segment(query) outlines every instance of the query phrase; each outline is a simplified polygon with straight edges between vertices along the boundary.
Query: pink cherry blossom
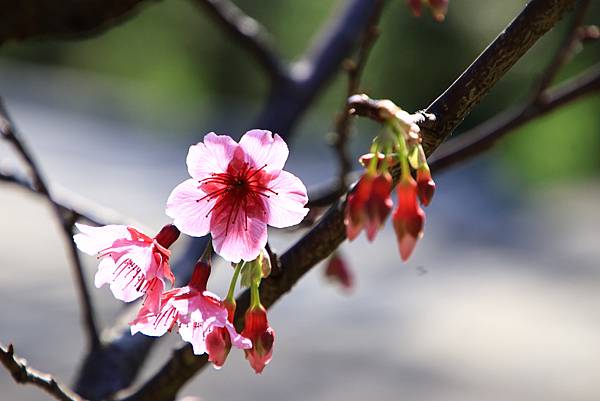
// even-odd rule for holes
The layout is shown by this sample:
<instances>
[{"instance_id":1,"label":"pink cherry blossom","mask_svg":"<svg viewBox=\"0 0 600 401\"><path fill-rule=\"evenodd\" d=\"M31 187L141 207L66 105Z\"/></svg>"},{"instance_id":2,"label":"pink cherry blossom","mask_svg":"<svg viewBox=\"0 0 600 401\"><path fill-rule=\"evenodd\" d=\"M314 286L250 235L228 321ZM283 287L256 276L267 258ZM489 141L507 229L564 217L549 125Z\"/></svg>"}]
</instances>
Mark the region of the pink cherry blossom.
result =
<instances>
[{"instance_id":1,"label":"pink cherry blossom","mask_svg":"<svg viewBox=\"0 0 600 401\"><path fill-rule=\"evenodd\" d=\"M236 263L243 259L249 261L256 258L267 242L267 224L279 228L291 226L300 223L309 210L304 207L308 200L305 187L299 178L283 169L289 153L287 146L281 137L268 131L255 129L244 134L238 144L229 136L210 133L204 137L204 141L190 147L187 157L187 167L191 178L178 185L171 193L167 202L166 213L174 219L174 224L183 232L192 236L202 236L211 233L215 251L227 260Z\"/></svg>"},{"instance_id":2,"label":"pink cherry blossom","mask_svg":"<svg viewBox=\"0 0 600 401\"><path fill-rule=\"evenodd\" d=\"M217 295L205 290L208 273L203 278L197 265L195 276L188 286L173 289L162 294L160 311L156 313L143 306L139 312L135 320L130 323L132 335L140 332L149 336L161 336L177 325L181 336L183 340L192 344L193 352L198 355L208 352L206 339L214 330L225 328L229 334L231 344L242 349L248 349L252 347L252 342L238 333L228 318L228 311Z\"/></svg>"},{"instance_id":3,"label":"pink cherry blossom","mask_svg":"<svg viewBox=\"0 0 600 401\"><path fill-rule=\"evenodd\" d=\"M80 232L74 236L74 241L80 250L90 255L96 255L101 259L95 278L95 285L99 288L105 284L110 284L110 288L115 297L126 302L130 302L146 294L145 306L151 311L158 311L160 306L160 296L164 289L166 282L174 283L174 277L169 265L170 252L167 248L177 239L179 232L176 227L170 224L165 226L153 239L132 227L121 225L109 225L101 227L94 227L81 224L75 224Z\"/></svg>"}]
</instances>

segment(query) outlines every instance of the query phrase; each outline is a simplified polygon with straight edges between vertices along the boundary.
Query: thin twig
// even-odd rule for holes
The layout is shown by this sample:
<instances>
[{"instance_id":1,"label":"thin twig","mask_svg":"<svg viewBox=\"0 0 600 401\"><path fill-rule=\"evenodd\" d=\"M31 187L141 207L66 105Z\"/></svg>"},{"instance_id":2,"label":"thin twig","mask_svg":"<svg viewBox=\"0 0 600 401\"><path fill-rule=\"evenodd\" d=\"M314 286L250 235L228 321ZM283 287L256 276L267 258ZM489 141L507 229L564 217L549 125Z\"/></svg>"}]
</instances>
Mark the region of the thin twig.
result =
<instances>
[{"instance_id":1,"label":"thin twig","mask_svg":"<svg viewBox=\"0 0 600 401\"><path fill-rule=\"evenodd\" d=\"M600 63L552 90L544 92L546 101L540 104L532 102L514 108L449 141L443 144L433 155L430 159L429 164L432 171L437 172L478 155L493 147L495 143L506 135L535 118L544 115L581 97L600 91Z\"/></svg>"},{"instance_id":2,"label":"thin twig","mask_svg":"<svg viewBox=\"0 0 600 401\"><path fill-rule=\"evenodd\" d=\"M345 100L354 94L358 93L362 74L370 53L379 35L379 30L378 26L382 13L385 2L384 0L376 0L376 6L363 33L363 37L359 46L355 60L348 59L344 64L348 77L347 90ZM346 101L344 101L343 108L336 119L336 124L335 137L333 145L336 151L339 169L338 174L338 186L341 191L345 191L347 184L346 178L352 167L351 157L348 153L348 146L351 123L350 107Z\"/></svg>"},{"instance_id":3,"label":"thin twig","mask_svg":"<svg viewBox=\"0 0 600 401\"><path fill-rule=\"evenodd\" d=\"M109 208L100 205L90 200L70 192L64 189L59 188L53 191L53 199L65 216L72 216L77 222L82 220L97 226L119 223L138 227L142 227L139 223L128 217L124 216ZM36 195L44 196L29 180L15 173L9 172L2 170L0 173L0 182L15 185Z\"/></svg>"},{"instance_id":4,"label":"thin twig","mask_svg":"<svg viewBox=\"0 0 600 401\"><path fill-rule=\"evenodd\" d=\"M254 19L247 15L238 7L232 2L228 0L194 0L194 2L205 9L209 16L215 20L221 28L237 42L251 53L263 68L273 82L286 78L287 73L286 69L282 64L281 60L270 44L269 36L261 25Z\"/></svg>"},{"instance_id":5,"label":"thin twig","mask_svg":"<svg viewBox=\"0 0 600 401\"><path fill-rule=\"evenodd\" d=\"M58 400L63 401L82 401L84 400L68 389L63 385L59 384L52 376L41 372L27 366L26 361L15 356L13 345L9 344L7 349L0 345L0 361L6 368L17 383L26 384L31 384L42 389Z\"/></svg>"},{"instance_id":6,"label":"thin twig","mask_svg":"<svg viewBox=\"0 0 600 401\"><path fill-rule=\"evenodd\" d=\"M580 0L578 4L570 25L568 29L561 45L557 50L554 56L541 76L534 92L534 98L540 100L544 98L543 94L546 89L548 89L554 79L560 70L573 56L581 41L580 36L579 29L582 25L590 4L592 0Z\"/></svg>"},{"instance_id":7,"label":"thin twig","mask_svg":"<svg viewBox=\"0 0 600 401\"><path fill-rule=\"evenodd\" d=\"M73 226L76 220L76 216L71 213L64 213L65 211L60 204L55 202L37 164L29 151L21 139L8 115L1 99L0 100L0 130L2 137L12 144L16 151L26 163L31 173L32 187L38 192L47 198L61 227L66 241L69 246L69 251L74 274L79 296L82 307L84 326L89 342L90 347L93 349L98 347L100 343L92 302L90 296L83 274L83 270L75 244L72 238L73 234Z\"/></svg>"}]
</instances>

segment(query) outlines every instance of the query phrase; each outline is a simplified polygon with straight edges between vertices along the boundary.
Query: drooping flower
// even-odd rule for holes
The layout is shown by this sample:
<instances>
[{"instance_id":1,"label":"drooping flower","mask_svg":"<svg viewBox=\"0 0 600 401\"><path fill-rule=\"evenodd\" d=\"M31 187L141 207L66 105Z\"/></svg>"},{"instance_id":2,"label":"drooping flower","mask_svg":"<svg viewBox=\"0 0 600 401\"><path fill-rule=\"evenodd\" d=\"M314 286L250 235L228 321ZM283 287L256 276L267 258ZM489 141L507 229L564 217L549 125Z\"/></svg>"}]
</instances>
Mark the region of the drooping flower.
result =
<instances>
[{"instance_id":1,"label":"drooping flower","mask_svg":"<svg viewBox=\"0 0 600 401\"><path fill-rule=\"evenodd\" d=\"M216 369L220 369L224 364L232 346L231 335L227 329L223 327L218 327L206 336L206 346L209 357L209 361L213 363L213 365ZM228 320L232 325L235 312L235 303L227 302L226 299L223 303L228 312Z\"/></svg>"},{"instance_id":2,"label":"drooping flower","mask_svg":"<svg viewBox=\"0 0 600 401\"><path fill-rule=\"evenodd\" d=\"M409 176L409 178L403 178L397 187L398 201L398 206L393 215L393 223L402 260L406 261L410 256L413 251L417 241L423 234L423 228L425 220L425 214L418 203L417 184L413 178Z\"/></svg>"},{"instance_id":3,"label":"drooping flower","mask_svg":"<svg viewBox=\"0 0 600 401\"><path fill-rule=\"evenodd\" d=\"M233 325L228 319L228 311L218 296L206 290L206 285L210 271L210 266L200 260L196 266L193 276L188 286L173 289L162 294L161 307L159 313L154 313L144 306L140 310L136 318L130 323L132 336L138 332L151 336L161 336L172 329L177 324L180 335L184 341L191 343L194 354L200 355L208 352L207 337L216 329L223 328L228 332L231 344L239 348L248 349L253 345L250 340L237 333Z\"/></svg>"},{"instance_id":4,"label":"drooping flower","mask_svg":"<svg viewBox=\"0 0 600 401\"><path fill-rule=\"evenodd\" d=\"M325 271L325 276L329 279L336 282L340 283L342 287L346 290L351 290L354 284L354 279L352 273L347 264L347 263L338 252L337 252L332 255L332 257L328 260Z\"/></svg>"},{"instance_id":5,"label":"drooping flower","mask_svg":"<svg viewBox=\"0 0 600 401\"><path fill-rule=\"evenodd\" d=\"M203 236L211 232L214 249L225 259L235 263L243 259L248 261L256 258L267 241L267 224L279 228L291 226L300 223L309 210L304 207L308 200L305 186L295 175L282 170L289 152L286 144L280 136L264 130L251 130L244 134L238 143L228 136L210 133L205 136L203 142L191 146L187 158L188 172L192 178L178 185L171 193L167 202L166 213L174 219L174 224L183 232L192 236Z\"/></svg>"},{"instance_id":6,"label":"drooping flower","mask_svg":"<svg viewBox=\"0 0 600 401\"><path fill-rule=\"evenodd\" d=\"M261 373L266 365L270 362L272 358L273 346L275 338L275 333L268 323L266 310L262 305L258 304L257 306L251 307L246 311L245 318L245 326L242 335L252 341L252 347L245 350L246 358L256 373Z\"/></svg>"},{"instance_id":7,"label":"drooping flower","mask_svg":"<svg viewBox=\"0 0 600 401\"><path fill-rule=\"evenodd\" d=\"M381 227L392 209L393 203L391 199L390 194L392 187L392 179L390 174L386 171L375 175L369 172L365 173L359 180L353 192L348 195L345 217L345 222L348 239L352 241L356 238L362 229L366 229L367 237L369 241L373 241L377 232Z\"/></svg>"},{"instance_id":8,"label":"drooping flower","mask_svg":"<svg viewBox=\"0 0 600 401\"><path fill-rule=\"evenodd\" d=\"M94 227L81 224L75 224L80 232L74 236L74 241L80 250L90 255L96 255L101 259L95 278L95 285L99 288L105 284L110 284L110 288L115 297L126 302L130 302L146 294L145 307L152 311L158 311L160 304L160 297L168 281L172 285L174 281L174 277L169 265L170 252L167 248L179 237L179 230L173 225L169 224L164 226L154 238L147 236L133 227L121 225L109 225L101 227Z\"/></svg>"}]
</instances>

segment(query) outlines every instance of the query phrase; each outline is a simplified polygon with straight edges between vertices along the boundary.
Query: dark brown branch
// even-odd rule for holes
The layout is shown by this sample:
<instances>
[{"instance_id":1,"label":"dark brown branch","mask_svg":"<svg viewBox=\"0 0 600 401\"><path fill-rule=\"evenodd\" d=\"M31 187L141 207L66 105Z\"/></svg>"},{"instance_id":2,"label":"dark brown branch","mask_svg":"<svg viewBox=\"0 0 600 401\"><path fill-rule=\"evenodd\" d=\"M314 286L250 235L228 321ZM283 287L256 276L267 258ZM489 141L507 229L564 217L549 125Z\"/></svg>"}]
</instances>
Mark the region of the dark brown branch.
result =
<instances>
[{"instance_id":1,"label":"dark brown branch","mask_svg":"<svg viewBox=\"0 0 600 401\"><path fill-rule=\"evenodd\" d=\"M26 361L18 358L14 354L13 344L9 344L7 349L0 345L0 361L6 368L17 383L26 384L31 384L42 389L58 400L63 401L81 401L84 400L57 382L52 376L38 371L27 366Z\"/></svg>"},{"instance_id":2,"label":"dark brown branch","mask_svg":"<svg viewBox=\"0 0 600 401\"><path fill-rule=\"evenodd\" d=\"M436 120L422 125L425 132L423 146L428 154L438 147L454 130L497 82L525 53L535 42L558 22L565 12L574 6L576 0L531 0L522 11L509 25L462 74L452 85L427 108L427 112L432 113L436 116Z\"/></svg>"},{"instance_id":3,"label":"dark brown branch","mask_svg":"<svg viewBox=\"0 0 600 401\"><path fill-rule=\"evenodd\" d=\"M549 87L561 68L571 59L581 41L579 29L582 25L590 4L592 0L580 0L574 14L569 28L561 45L546 69L543 73L540 79L535 92L535 98L540 98L545 90Z\"/></svg>"},{"instance_id":4,"label":"dark brown branch","mask_svg":"<svg viewBox=\"0 0 600 401\"><path fill-rule=\"evenodd\" d=\"M445 93L432 104L428 111L438 116L438 121L430 122L424 118L423 126L427 125L429 129L424 130L426 154L430 155L485 95L493 85L537 40L557 23L568 8L573 5L574 0L532 0L521 13L509 26ZM261 300L265 306L269 307L292 288L295 283L316 264L331 254L345 240L345 228L343 222L344 200L340 200L332 206L315 227L280 257L283 272L275 277L268 277L261 285ZM140 390L124 400L131 401L151 399L158 401L174 399L179 388L207 363L206 356L194 357L190 346L185 346L174 352L172 357L155 376L148 381ZM248 290L239 296L235 322L238 329L243 325L243 313L249 302L249 294Z\"/></svg>"},{"instance_id":5,"label":"dark brown branch","mask_svg":"<svg viewBox=\"0 0 600 401\"><path fill-rule=\"evenodd\" d=\"M15 149L25 162L30 170L32 185L35 191L47 198L62 229L66 241L69 246L69 251L71 263L82 308L84 326L89 342L90 347L93 349L98 347L100 343L92 302L88 290L83 274L83 270L76 246L72 238L73 234L73 226L77 217L70 213L66 215L60 204L55 202L37 164L17 132L4 107L2 100L0 98L0 132L3 138L12 144Z\"/></svg>"},{"instance_id":6,"label":"dark brown branch","mask_svg":"<svg viewBox=\"0 0 600 401\"><path fill-rule=\"evenodd\" d=\"M542 103L531 102L517 107L506 112L463 134L458 137L443 144L430 159L429 164L432 171L437 172L478 155L493 147L495 143L509 133L533 119L549 113L562 106L584 96L600 91L600 63L580 75L552 90L544 94L546 101Z\"/></svg>"},{"instance_id":7,"label":"dark brown branch","mask_svg":"<svg viewBox=\"0 0 600 401\"><path fill-rule=\"evenodd\" d=\"M135 11L144 1L140 0L63 0L59 1L51 0L0 0L0 44L10 40L21 40L44 37L76 37L93 34L116 24L124 19L133 15Z\"/></svg>"},{"instance_id":8,"label":"dark brown branch","mask_svg":"<svg viewBox=\"0 0 600 401\"><path fill-rule=\"evenodd\" d=\"M218 23L219 27L232 37L233 39L251 53L274 82L286 78L287 72L280 59L271 45L267 34L263 27L254 19L247 15L232 2L228 0L193 0L201 7Z\"/></svg>"}]
</instances>

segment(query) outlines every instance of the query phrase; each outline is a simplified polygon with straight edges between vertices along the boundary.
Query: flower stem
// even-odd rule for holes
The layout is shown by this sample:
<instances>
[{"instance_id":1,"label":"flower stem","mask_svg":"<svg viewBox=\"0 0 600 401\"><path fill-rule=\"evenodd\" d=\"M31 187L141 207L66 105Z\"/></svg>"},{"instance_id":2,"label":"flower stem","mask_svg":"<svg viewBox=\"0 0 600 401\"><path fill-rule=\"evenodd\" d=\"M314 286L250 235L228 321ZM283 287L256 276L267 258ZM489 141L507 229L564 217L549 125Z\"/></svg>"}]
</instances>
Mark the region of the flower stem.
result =
<instances>
[{"instance_id":1,"label":"flower stem","mask_svg":"<svg viewBox=\"0 0 600 401\"><path fill-rule=\"evenodd\" d=\"M230 302L233 301L235 302L234 295L235 290L235 286L238 280L239 275L243 266L243 265L247 262L243 261L237 264L234 271L227 295L226 300Z\"/></svg>"},{"instance_id":2,"label":"flower stem","mask_svg":"<svg viewBox=\"0 0 600 401\"><path fill-rule=\"evenodd\" d=\"M255 308L260 307L261 303L260 302L260 297L259 290L260 280L255 281L253 280L251 284L251 302L250 307L251 309Z\"/></svg>"}]
</instances>

